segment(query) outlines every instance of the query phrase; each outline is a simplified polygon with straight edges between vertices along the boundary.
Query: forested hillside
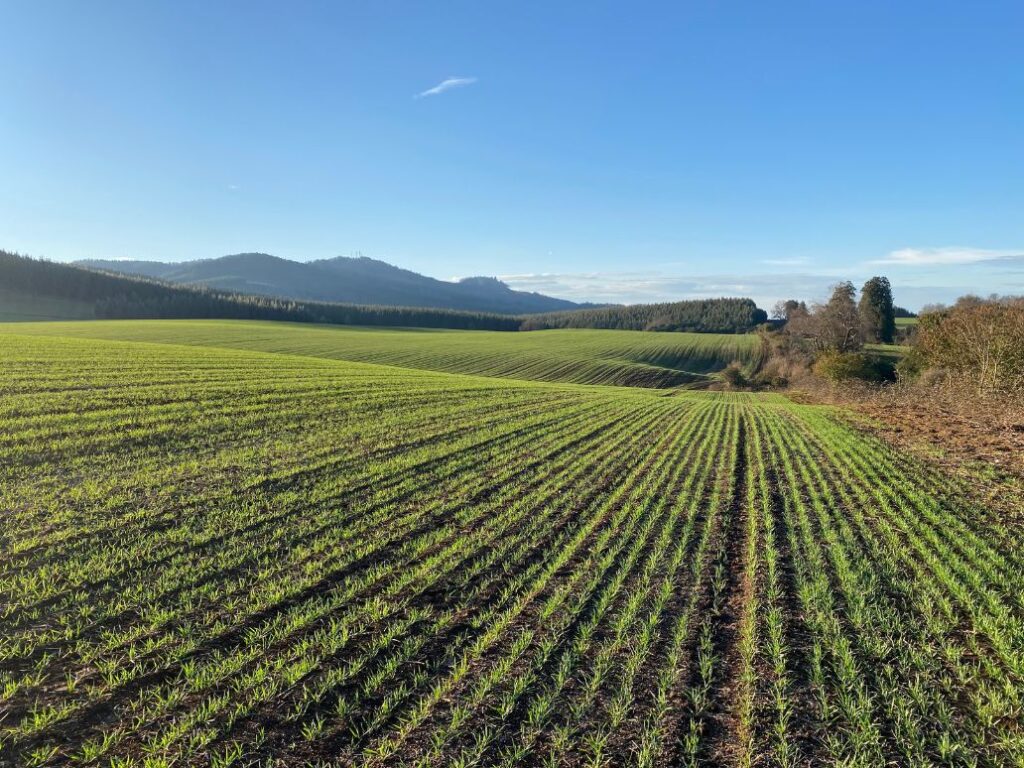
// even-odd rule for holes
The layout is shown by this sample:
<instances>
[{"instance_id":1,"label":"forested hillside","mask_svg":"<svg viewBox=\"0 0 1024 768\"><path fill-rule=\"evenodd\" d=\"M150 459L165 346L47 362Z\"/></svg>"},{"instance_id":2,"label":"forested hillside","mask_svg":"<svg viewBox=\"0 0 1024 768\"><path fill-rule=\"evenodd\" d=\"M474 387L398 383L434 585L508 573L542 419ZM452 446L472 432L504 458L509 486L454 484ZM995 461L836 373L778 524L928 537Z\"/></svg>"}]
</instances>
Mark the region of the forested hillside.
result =
<instances>
[{"instance_id":1,"label":"forested hillside","mask_svg":"<svg viewBox=\"0 0 1024 768\"><path fill-rule=\"evenodd\" d=\"M6 290L0 296L0 315L8 319L80 319L84 318L129 319L221 318L226 319L252 319L341 324L518 331L521 322L514 317L439 309L381 306L366 306L293 301L204 289L172 286L146 279L114 275L74 266L33 259L0 250L0 285ZM49 306L49 313L28 312L32 305ZM4 310L8 304L19 313Z\"/></svg>"},{"instance_id":2,"label":"forested hillside","mask_svg":"<svg viewBox=\"0 0 1024 768\"><path fill-rule=\"evenodd\" d=\"M363 257L340 257L304 262L298 262L262 253L241 253L218 258L177 262L86 260L77 263L91 268L158 279L188 286L306 301L368 305L415 306L503 314L519 314L568 310L588 306L535 293L515 291L496 278L472 277L453 282L433 278L374 259Z\"/></svg>"}]
</instances>

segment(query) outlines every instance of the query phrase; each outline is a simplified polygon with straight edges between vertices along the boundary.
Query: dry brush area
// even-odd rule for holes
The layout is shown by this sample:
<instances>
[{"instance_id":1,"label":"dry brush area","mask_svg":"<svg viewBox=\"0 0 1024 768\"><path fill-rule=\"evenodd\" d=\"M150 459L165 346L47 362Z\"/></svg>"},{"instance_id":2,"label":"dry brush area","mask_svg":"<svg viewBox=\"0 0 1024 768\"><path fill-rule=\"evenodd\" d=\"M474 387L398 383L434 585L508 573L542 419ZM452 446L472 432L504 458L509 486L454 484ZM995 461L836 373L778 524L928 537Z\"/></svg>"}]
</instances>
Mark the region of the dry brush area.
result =
<instances>
[{"instance_id":1,"label":"dry brush area","mask_svg":"<svg viewBox=\"0 0 1024 768\"><path fill-rule=\"evenodd\" d=\"M351 766L1015 765L1024 761L1024 571L1017 529L969 501L957 481L851 427L832 410L761 395L644 391L505 381L250 351L10 334L0 336L0 714L0 764L23 766Z\"/></svg>"}]
</instances>

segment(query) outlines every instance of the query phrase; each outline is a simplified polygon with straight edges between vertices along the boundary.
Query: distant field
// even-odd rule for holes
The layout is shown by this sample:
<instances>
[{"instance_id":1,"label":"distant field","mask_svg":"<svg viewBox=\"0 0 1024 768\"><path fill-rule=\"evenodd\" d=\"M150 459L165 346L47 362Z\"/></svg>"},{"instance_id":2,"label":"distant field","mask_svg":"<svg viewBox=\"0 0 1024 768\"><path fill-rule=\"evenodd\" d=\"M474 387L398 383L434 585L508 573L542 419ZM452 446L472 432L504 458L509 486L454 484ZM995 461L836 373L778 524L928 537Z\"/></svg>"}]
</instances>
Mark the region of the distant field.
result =
<instances>
[{"instance_id":1,"label":"distant field","mask_svg":"<svg viewBox=\"0 0 1024 768\"><path fill-rule=\"evenodd\" d=\"M918 318L896 318L895 323L897 327L904 327L916 325L918 322Z\"/></svg>"},{"instance_id":2,"label":"distant field","mask_svg":"<svg viewBox=\"0 0 1024 768\"><path fill-rule=\"evenodd\" d=\"M189 346L46 336L42 328L8 325L0 333L0 762L12 766L347 766L1020 765L1024 757L1020 710L1024 687L1024 560L1018 530L966 497L954 480L844 423L835 410L793 404L778 396L641 390L479 378L329 359L312 354L358 334L302 336L308 348L296 355L295 338L252 325L253 345L281 344L289 355L213 347L225 328L134 324L134 333L172 332ZM424 342L435 355L443 335L426 333Z\"/></svg>"},{"instance_id":3,"label":"distant field","mask_svg":"<svg viewBox=\"0 0 1024 768\"><path fill-rule=\"evenodd\" d=\"M244 321L158 320L21 325L17 332L229 348L376 363L439 371L532 380L661 388L707 384L708 378L736 359L750 371L758 366L762 352L757 335L670 333L579 329L524 332L459 331L428 329L402 330L375 328Z\"/></svg>"},{"instance_id":4,"label":"distant field","mask_svg":"<svg viewBox=\"0 0 1024 768\"><path fill-rule=\"evenodd\" d=\"M900 361L910 350L909 346L890 344L872 344L864 344L864 350L879 357L884 358L894 363Z\"/></svg>"}]
</instances>

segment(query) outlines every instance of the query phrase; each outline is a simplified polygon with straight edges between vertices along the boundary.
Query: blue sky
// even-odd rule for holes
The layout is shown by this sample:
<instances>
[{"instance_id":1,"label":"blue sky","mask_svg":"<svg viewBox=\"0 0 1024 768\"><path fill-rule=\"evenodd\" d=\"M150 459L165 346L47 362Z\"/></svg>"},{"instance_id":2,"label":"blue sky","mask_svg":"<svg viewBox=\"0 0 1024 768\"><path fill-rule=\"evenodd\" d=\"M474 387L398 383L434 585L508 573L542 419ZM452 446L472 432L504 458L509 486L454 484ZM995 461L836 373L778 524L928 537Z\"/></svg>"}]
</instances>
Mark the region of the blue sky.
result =
<instances>
[{"instance_id":1,"label":"blue sky","mask_svg":"<svg viewBox=\"0 0 1024 768\"><path fill-rule=\"evenodd\" d=\"M13 0L0 4L5 46L0 85L0 247L61 260L90 257L180 260L256 250L298 260L362 253L437 277L497 274L516 286L578 299L636 301L743 293L765 304L787 295L818 299L838 277L890 276L899 302L912 306L969 291L1024 292L1024 3L973 2L390 3L68 2Z\"/></svg>"}]
</instances>

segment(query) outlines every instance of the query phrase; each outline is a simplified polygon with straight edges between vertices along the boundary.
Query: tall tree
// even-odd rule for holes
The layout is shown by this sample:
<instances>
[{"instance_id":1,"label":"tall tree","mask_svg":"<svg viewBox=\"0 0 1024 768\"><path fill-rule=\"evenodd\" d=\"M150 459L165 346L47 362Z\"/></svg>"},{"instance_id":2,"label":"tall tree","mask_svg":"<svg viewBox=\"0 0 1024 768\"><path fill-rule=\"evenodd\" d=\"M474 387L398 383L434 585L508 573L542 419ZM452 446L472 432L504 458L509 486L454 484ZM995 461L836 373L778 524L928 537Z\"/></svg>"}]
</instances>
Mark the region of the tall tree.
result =
<instances>
[{"instance_id":1,"label":"tall tree","mask_svg":"<svg viewBox=\"0 0 1024 768\"><path fill-rule=\"evenodd\" d=\"M895 335L895 311L890 283L886 277L875 276L866 282L862 289L858 309L865 339L872 342L892 343Z\"/></svg>"}]
</instances>

